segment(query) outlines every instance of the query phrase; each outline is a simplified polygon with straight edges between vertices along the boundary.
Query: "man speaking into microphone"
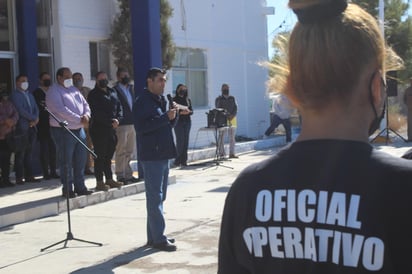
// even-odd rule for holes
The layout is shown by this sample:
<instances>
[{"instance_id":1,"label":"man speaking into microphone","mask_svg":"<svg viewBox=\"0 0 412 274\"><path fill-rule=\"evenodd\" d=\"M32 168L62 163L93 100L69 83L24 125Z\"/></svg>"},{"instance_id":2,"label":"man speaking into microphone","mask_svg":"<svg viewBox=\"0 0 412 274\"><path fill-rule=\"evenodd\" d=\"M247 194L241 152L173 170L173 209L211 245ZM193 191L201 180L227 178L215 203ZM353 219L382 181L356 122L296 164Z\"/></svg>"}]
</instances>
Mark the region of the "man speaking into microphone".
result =
<instances>
[{"instance_id":1,"label":"man speaking into microphone","mask_svg":"<svg viewBox=\"0 0 412 274\"><path fill-rule=\"evenodd\" d=\"M163 203L166 198L169 170L169 159L176 158L176 150L172 133L172 127L173 123L176 118L176 109L171 105L167 111L166 101L163 95L166 81L166 72L159 68L152 68L147 72L146 82L147 86L136 100L133 106L133 114L135 118L134 124L138 141L137 144L139 156L145 176L146 201L147 213L147 245L163 251L174 251L178 248L174 244L174 239L167 238L164 234L165 228L165 222L163 214Z\"/></svg>"}]
</instances>

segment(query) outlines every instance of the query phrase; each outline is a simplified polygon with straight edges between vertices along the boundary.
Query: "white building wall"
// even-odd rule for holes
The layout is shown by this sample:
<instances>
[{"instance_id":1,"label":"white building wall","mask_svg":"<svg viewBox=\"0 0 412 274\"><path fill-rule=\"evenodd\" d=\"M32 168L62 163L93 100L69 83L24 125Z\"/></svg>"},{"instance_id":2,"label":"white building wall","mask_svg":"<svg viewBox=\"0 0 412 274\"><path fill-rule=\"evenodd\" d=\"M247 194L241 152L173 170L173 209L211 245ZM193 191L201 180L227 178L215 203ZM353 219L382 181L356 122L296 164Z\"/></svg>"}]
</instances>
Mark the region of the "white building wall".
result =
<instances>
[{"instance_id":1,"label":"white building wall","mask_svg":"<svg viewBox=\"0 0 412 274\"><path fill-rule=\"evenodd\" d=\"M255 138L261 136L269 124L269 110L265 84L268 75L267 70L258 65L259 62L267 60L267 21L263 11L267 1L245 0L227 0L223 1L209 0L198 1L190 0L169 0L174 9L174 15L170 22L175 43L179 47L200 48L206 50L208 61L208 84L207 82L209 105L203 108L196 107L192 119L191 146L195 145L194 140L196 139L196 146L201 146L210 142L211 138L204 133L199 134L197 140L196 136L199 128L208 125L205 112L214 107L215 98L220 95L221 83L227 83L230 87L230 93L236 98L238 105L238 124L237 135ZM170 91L174 87L169 87Z\"/></svg>"},{"instance_id":2,"label":"white building wall","mask_svg":"<svg viewBox=\"0 0 412 274\"><path fill-rule=\"evenodd\" d=\"M55 62L56 69L63 66L68 67L74 72L81 72L84 77L86 86L93 87L95 81L91 81L90 68L89 42L95 42L108 39L111 31L111 25L115 16L117 9L116 1L112 0L59 0L53 1L54 9L54 20ZM111 75L112 78L116 76Z\"/></svg>"},{"instance_id":3,"label":"white building wall","mask_svg":"<svg viewBox=\"0 0 412 274\"><path fill-rule=\"evenodd\" d=\"M198 134L198 128L207 126L207 117L205 113L214 107L215 98L220 95L221 83L229 84L231 94L235 96L238 104L238 126L237 135L254 138L262 135L269 123L269 110L265 84L268 75L266 69L259 66L257 62L267 60L267 20L264 14L265 0L168 0L175 11L170 21L170 25L175 43L179 47L199 48L206 51L208 69L206 86L208 93L208 105L203 107L195 107L192 119L192 127L189 145L199 147L209 145L214 141L213 134L203 132ZM70 67L73 72L78 71L83 73L86 86L93 87L95 82L91 80L90 69L89 42L105 40L109 37L112 22L118 10L116 0L53 0L54 17L53 33L55 49L55 65L56 69L62 66ZM175 88L170 81L165 89L167 94ZM112 70L111 77L116 78Z\"/></svg>"}]
</instances>

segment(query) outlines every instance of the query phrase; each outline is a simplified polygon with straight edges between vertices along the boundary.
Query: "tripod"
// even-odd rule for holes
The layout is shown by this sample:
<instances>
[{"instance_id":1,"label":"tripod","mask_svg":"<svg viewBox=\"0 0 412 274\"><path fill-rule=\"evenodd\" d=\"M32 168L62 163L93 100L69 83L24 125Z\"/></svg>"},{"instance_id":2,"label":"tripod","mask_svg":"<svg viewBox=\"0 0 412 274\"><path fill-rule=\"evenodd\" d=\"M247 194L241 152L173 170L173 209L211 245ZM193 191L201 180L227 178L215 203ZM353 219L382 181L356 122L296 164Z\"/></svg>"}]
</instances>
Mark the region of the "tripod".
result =
<instances>
[{"instance_id":1,"label":"tripod","mask_svg":"<svg viewBox=\"0 0 412 274\"><path fill-rule=\"evenodd\" d=\"M399 137L405 142L407 142L407 140L394 130L389 127L389 109L388 105L389 101L388 96L386 96L386 108L385 112L386 118L386 127L382 130L370 141L371 143L375 141L382 133L386 132L385 139L385 143L387 146L389 138L389 133L390 131Z\"/></svg>"},{"instance_id":2,"label":"tripod","mask_svg":"<svg viewBox=\"0 0 412 274\"><path fill-rule=\"evenodd\" d=\"M233 167L231 167L224 165L221 164L222 161L220 156L219 155L219 151L220 145L224 145L218 140L220 139L218 136L219 129L222 130L223 130L228 127L220 127L214 126L214 132L216 148L215 149L215 155L213 160L212 161L212 162L214 165L207 167L206 166L203 170L210 168L214 166L219 167L219 166L224 167L229 169L233 169ZM223 138L222 141L223 143Z\"/></svg>"},{"instance_id":3,"label":"tripod","mask_svg":"<svg viewBox=\"0 0 412 274\"><path fill-rule=\"evenodd\" d=\"M66 248L68 241L73 240L93 244L98 246L102 246L102 243L93 242L76 238L73 235L71 229L70 206L69 202L70 190L68 176L68 165L66 159L66 147L65 140L63 137L63 145L64 165L66 180L66 203L67 209L68 227L68 231L66 235L66 238L60 241L50 245L40 250L42 252L50 248L59 244L64 243L63 248ZM91 153L94 158L97 158L97 155L92 151L67 127L68 123L65 121L61 121L51 112L49 110L45 105L44 109L52 116L54 120L56 120L61 128L62 128L81 144L85 148L86 148L89 153Z\"/></svg>"}]
</instances>

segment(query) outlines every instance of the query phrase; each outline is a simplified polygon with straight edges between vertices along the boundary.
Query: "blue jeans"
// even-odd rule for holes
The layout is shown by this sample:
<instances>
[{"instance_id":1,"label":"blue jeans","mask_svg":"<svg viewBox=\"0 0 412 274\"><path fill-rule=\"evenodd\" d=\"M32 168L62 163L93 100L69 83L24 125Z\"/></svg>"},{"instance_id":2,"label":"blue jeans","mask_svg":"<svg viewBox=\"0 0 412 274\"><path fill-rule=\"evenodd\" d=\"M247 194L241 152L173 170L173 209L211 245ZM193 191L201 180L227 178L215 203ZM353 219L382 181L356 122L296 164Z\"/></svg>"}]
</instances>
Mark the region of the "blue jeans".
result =
<instances>
[{"instance_id":1,"label":"blue jeans","mask_svg":"<svg viewBox=\"0 0 412 274\"><path fill-rule=\"evenodd\" d=\"M292 134L291 133L291 122L289 118L283 119L281 119L278 115L274 114L272 115L271 116L271 123L270 125L265 132L265 135L268 136L281 124L284 126L286 133L286 142L290 142Z\"/></svg>"},{"instance_id":2,"label":"blue jeans","mask_svg":"<svg viewBox=\"0 0 412 274\"><path fill-rule=\"evenodd\" d=\"M73 184L75 192L81 192L87 190L87 189L84 183L84 170L87 158L87 152L85 148L63 128L51 127L51 134L56 146L57 158L57 162L60 170L61 180L63 188L63 192L66 193L66 187L69 186L69 191L73 191ZM86 135L84 129L71 130L81 141L86 142Z\"/></svg>"},{"instance_id":3,"label":"blue jeans","mask_svg":"<svg viewBox=\"0 0 412 274\"><path fill-rule=\"evenodd\" d=\"M144 172L145 180L146 203L147 211L147 236L148 242L155 244L166 242L168 238L164 235L165 227L165 222L163 214L163 201L165 201L167 192L169 169L169 160L161 160L157 161L141 161Z\"/></svg>"}]
</instances>

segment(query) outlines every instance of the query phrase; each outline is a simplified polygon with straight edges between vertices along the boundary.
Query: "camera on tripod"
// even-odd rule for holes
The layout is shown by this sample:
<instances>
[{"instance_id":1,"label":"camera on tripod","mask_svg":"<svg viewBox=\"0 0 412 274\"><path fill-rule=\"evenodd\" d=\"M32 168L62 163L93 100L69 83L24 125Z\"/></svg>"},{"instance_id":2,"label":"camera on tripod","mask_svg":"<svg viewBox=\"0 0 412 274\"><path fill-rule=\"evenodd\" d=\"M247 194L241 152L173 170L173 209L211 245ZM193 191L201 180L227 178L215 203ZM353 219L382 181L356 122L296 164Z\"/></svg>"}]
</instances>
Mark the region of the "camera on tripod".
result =
<instances>
[{"instance_id":1,"label":"camera on tripod","mask_svg":"<svg viewBox=\"0 0 412 274\"><path fill-rule=\"evenodd\" d=\"M207 118L207 127L210 128L215 128L226 127L228 124L227 117L227 113L225 109L220 108L217 108L213 109L208 111L210 112L206 112Z\"/></svg>"}]
</instances>

